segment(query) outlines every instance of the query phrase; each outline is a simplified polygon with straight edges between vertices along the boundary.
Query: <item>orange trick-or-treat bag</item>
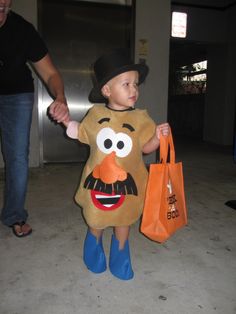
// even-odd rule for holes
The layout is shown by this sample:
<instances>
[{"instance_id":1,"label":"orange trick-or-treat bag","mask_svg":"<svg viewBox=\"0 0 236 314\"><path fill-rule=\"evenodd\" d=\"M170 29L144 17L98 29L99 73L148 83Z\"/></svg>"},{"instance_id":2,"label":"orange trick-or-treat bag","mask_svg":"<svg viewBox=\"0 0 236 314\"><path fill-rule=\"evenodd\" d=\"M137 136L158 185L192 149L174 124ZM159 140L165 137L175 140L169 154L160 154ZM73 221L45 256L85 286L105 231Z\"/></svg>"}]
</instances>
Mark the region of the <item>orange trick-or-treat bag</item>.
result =
<instances>
[{"instance_id":1,"label":"orange trick-or-treat bag","mask_svg":"<svg viewBox=\"0 0 236 314\"><path fill-rule=\"evenodd\" d=\"M185 200L184 185L183 177L182 162L175 162L175 150L171 133L167 136L160 136L160 163L150 165L149 173L149 177L147 185L143 214L141 224L141 232L150 239L161 243L165 241L180 228L187 224L187 212ZM169 162L167 161L169 155Z\"/></svg>"}]
</instances>

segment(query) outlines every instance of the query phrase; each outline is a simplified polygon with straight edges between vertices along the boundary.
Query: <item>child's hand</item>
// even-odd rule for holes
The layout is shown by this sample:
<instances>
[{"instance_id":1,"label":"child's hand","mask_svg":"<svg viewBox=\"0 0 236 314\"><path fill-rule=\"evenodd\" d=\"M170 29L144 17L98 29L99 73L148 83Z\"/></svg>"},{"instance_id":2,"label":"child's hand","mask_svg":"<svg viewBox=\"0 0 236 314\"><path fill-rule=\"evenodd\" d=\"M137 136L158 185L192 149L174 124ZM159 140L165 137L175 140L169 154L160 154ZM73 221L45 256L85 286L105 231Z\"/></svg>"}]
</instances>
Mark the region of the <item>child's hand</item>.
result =
<instances>
[{"instance_id":1,"label":"child's hand","mask_svg":"<svg viewBox=\"0 0 236 314\"><path fill-rule=\"evenodd\" d=\"M168 136L170 132L170 127L168 123L164 123L159 125L156 127L156 135L158 139L159 141L160 139L160 135L162 134L164 136Z\"/></svg>"},{"instance_id":2,"label":"child's hand","mask_svg":"<svg viewBox=\"0 0 236 314\"><path fill-rule=\"evenodd\" d=\"M57 98L53 101L49 107L49 113L52 119L53 119L59 123L63 122L64 120L68 120L69 118L69 111L66 100L63 96L62 98Z\"/></svg>"},{"instance_id":3,"label":"child's hand","mask_svg":"<svg viewBox=\"0 0 236 314\"><path fill-rule=\"evenodd\" d=\"M160 143L160 135L167 136L170 134L170 127L168 123L164 123L156 126L156 131L155 133L149 141L143 146L142 151L145 155L146 154L150 153L154 151L159 147Z\"/></svg>"},{"instance_id":4,"label":"child's hand","mask_svg":"<svg viewBox=\"0 0 236 314\"><path fill-rule=\"evenodd\" d=\"M60 122L63 123L65 127L68 127L68 125L71 120L70 121L70 116L67 117L67 118Z\"/></svg>"}]
</instances>

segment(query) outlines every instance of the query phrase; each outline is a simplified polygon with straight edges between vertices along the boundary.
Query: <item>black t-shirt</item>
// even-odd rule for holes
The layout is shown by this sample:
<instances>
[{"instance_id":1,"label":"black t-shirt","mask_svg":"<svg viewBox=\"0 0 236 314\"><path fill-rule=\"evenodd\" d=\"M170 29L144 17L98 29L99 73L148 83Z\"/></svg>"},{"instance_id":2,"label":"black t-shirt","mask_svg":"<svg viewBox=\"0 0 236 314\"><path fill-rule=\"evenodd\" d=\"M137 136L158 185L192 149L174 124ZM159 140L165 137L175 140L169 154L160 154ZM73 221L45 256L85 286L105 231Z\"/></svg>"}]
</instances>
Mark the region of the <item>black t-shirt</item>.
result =
<instances>
[{"instance_id":1,"label":"black t-shirt","mask_svg":"<svg viewBox=\"0 0 236 314\"><path fill-rule=\"evenodd\" d=\"M19 15L11 11L8 15L6 22L4 24L0 29L0 94L12 94L30 92L34 92L34 85L31 71L26 63L29 62L36 62L42 59L48 52L48 50L45 44L33 25L25 20Z\"/></svg>"}]
</instances>

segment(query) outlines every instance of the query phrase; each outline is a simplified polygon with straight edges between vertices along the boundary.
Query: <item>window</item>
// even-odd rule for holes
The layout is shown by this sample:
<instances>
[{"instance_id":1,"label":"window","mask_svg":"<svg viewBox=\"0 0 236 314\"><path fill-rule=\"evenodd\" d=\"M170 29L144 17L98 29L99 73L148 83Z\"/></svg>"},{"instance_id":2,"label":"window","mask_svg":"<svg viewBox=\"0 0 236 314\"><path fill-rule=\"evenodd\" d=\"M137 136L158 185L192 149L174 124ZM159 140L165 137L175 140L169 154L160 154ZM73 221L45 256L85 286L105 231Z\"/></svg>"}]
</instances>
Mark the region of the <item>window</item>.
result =
<instances>
[{"instance_id":1,"label":"window","mask_svg":"<svg viewBox=\"0 0 236 314\"><path fill-rule=\"evenodd\" d=\"M201 94L205 93L206 89L207 75L207 61L205 60L200 62L188 65L182 66L178 68L175 69L175 74L174 93L175 95L192 94Z\"/></svg>"}]
</instances>

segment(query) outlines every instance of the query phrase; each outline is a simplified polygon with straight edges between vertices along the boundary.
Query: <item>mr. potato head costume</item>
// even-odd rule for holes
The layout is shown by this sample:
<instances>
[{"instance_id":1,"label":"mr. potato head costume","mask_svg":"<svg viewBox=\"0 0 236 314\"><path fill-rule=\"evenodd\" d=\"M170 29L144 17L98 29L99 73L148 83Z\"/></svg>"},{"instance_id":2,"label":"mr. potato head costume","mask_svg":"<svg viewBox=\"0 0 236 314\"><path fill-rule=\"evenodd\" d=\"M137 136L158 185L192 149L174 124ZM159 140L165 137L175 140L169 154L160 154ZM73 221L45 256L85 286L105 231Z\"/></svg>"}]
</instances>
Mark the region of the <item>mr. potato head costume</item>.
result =
<instances>
[{"instance_id":1,"label":"mr. potato head costume","mask_svg":"<svg viewBox=\"0 0 236 314\"><path fill-rule=\"evenodd\" d=\"M116 227L123 226L129 226L138 220L142 213L146 186L148 173L142 158L142 147L155 135L156 124L149 116L146 110L130 108L126 110L115 110L100 104L108 102L101 93L101 89L109 80L122 73L136 70L139 74L139 85L143 82L148 72L148 67L144 64L133 64L125 53L115 53L108 55L104 55L95 62L94 67L96 82L89 96L90 102L99 104L94 105L88 112L80 124L74 121L70 122L67 129L67 134L90 146L90 154L83 171L79 188L75 197L76 201L83 209L83 215L89 227L96 229L103 229L110 226ZM124 249L120 250L116 239L113 234L110 255L110 271L118 278L127 280L133 277L129 251L128 239ZM84 245L84 261L88 269L96 273L103 272L106 268L106 261L101 239L97 240L88 230Z\"/></svg>"},{"instance_id":2,"label":"mr. potato head costume","mask_svg":"<svg viewBox=\"0 0 236 314\"><path fill-rule=\"evenodd\" d=\"M142 158L142 147L153 135L155 131L155 124L150 118L145 110L134 109L123 111L115 111L100 105L94 105L90 110L80 125L78 133L78 137L79 141L90 145L90 155L83 172L79 189L75 197L77 202L83 209L83 214L88 225L97 229L103 229L110 226L129 226L139 219L142 212L147 178L147 171Z\"/></svg>"}]
</instances>

